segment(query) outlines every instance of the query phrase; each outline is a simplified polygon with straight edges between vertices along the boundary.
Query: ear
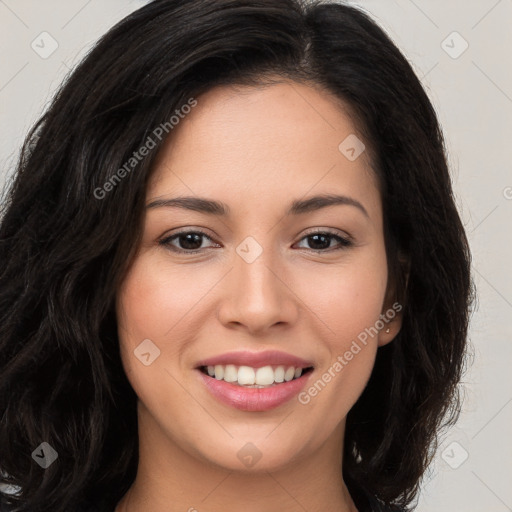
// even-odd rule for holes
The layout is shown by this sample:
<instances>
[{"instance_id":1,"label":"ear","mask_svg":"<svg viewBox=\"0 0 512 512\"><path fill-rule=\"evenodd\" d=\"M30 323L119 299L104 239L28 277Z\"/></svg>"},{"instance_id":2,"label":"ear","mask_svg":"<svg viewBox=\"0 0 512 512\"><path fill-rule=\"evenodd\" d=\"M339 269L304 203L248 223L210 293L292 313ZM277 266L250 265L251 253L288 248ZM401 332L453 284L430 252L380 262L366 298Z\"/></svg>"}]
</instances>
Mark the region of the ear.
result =
<instances>
[{"instance_id":1,"label":"ear","mask_svg":"<svg viewBox=\"0 0 512 512\"><path fill-rule=\"evenodd\" d=\"M384 303L380 318L384 325L379 331L378 340L378 346L384 346L391 342L397 335L402 327L404 306L402 297L405 297L409 276L409 265L407 261L400 259L401 280L399 277L399 285L395 282L388 282Z\"/></svg>"}]
</instances>

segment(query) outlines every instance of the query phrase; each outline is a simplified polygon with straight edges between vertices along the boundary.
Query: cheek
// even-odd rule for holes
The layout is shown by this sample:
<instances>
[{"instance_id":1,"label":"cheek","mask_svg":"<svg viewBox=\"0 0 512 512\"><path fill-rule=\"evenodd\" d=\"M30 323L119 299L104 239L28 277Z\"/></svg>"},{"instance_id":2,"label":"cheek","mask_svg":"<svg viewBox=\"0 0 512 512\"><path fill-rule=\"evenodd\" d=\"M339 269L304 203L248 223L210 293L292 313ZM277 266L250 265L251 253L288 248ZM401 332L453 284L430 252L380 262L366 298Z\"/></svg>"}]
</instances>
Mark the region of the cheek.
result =
<instances>
[{"instance_id":1,"label":"cheek","mask_svg":"<svg viewBox=\"0 0 512 512\"><path fill-rule=\"evenodd\" d=\"M158 259L140 256L132 266L117 294L116 311L121 359L124 371L133 389L142 403L147 407L166 410L172 410L186 406L181 402L182 394L167 392L175 385L169 361L179 359L180 347L170 344L164 344L165 334L170 332L174 336L181 336L187 322L179 322L191 308L187 301L187 288L178 274L172 278ZM143 364L134 352L144 340L150 340L159 351L158 356L148 365ZM150 357L153 357L153 345L149 345ZM175 290L181 290L178 295Z\"/></svg>"},{"instance_id":2,"label":"cheek","mask_svg":"<svg viewBox=\"0 0 512 512\"><path fill-rule=\"evenodd\" d=\"M174 375L181 365L183 353L187 346L187 340L193 339L203 324L197 317L201 312L201 300L205 297L222 275L212 272L206 275L204 271L198 279L198 269L191 265L170 265L163 255L147 254L141 256L135 261L117 294L116 309L121 356L124 370L134 390L143 402L150 403L158 395L158 400L168 401L169 397L164 391L163 381L167 382L172 387L175 383L170 373ZM134 351L145 339L151 340L160 351L158 357L147 367L135 356Z\"/></svg>"},{"instance_id":3,"label":"cheek","mask_svg":"<svg viewBox=\"0 0 512 512\"><path fill-rule=\"evenodd\" d=\"M162 370L166 367L165 360L176 356L177 347L172 346L163 346L162 341L167 332L178 330L179 322L189 308L183 298L175 293L180 283L170 279L156 261L151 262L142 256L135 261L117 294L116 309L121 356L125 372L137 394L142 398L145 388L158 389L151 385L154 379L162 378ZM161 351L151 364L146 366L135 356L134 351L143 341L148 339Z\"/></svg>"},{"instance_id":4,"label":"cheek","mask_svg":"<svg viewBox=\"0 0 512 512\"><path fill-rule=\"evenodd\" d=\"M311 408L321 410L325 419L324 428L333 427L350 409L363 391L372 371L378 344L378 328L386 290L387 278L385 253L381 252L374 256L356 258L348 264L333 270L333 266L315 274L314 286L303 284L302 296L308 297L308 305L318 319L317 326L322 332L322 346L327 349L326 356L316 378L302 395L301 402Z\"/></svg>"},{"instance_id":5,"label":"cheek","mask_svg":"<svg viewBox=\"0 0 512 512\"><path fill-rule=\"evenodd\" d=\"M380 248L374 252L352 254L341 266L327 265L316 268L313 276L304 269L297 273L296 283L297 295L304 298L309 310L320 320L319 325L331 341L329 343L331 349L337 352L341 350L362 332L376 323L382 311L386 291L387 279L387 265L384 249Z\"/></svg>"},{"instance_id":6,"label":"cheek","mask_svg":"<svg viewBox=\"0 0 512 512\"><path fill-rule=\"evenodd\" d=\"M188 315L212 286L212 282L208 279L197 279L197 269L194 273L193 266L182 265L173 267L166 263L165 257L142 257L136 261L121 288L118 295L117 312L119 325L133 341L151 338L163 341L172 330L173 339L183 329Z\"/></svg>"}]
</instances>

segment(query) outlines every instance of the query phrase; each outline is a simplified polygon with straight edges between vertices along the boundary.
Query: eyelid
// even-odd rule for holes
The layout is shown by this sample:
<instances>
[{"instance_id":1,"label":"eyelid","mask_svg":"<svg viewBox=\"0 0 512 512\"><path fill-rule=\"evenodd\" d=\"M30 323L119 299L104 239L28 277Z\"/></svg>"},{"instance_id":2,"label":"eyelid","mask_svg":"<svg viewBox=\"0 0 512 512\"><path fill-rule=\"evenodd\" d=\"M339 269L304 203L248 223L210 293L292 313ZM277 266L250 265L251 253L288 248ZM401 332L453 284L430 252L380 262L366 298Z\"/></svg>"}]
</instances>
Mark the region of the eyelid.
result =
<instances>
[{"instance_id":1,"label":"eyelid","mask_svg":"<svg viewBox=\"0 0 512 512\"><path fill-rule=\"evenodd\" d=\"M186 226L184 227L179 227L172 230L163 235L160 240L162 240L177 236L178 235L192 233L199 233L213 240L213 237L203 228L192 226Z\"/></svg>"},{"instance_id":2,"label":"eyelid","mask_svg":"<svg viewBox=\"0 0 512 512\"><path fill-rule=\"evenodd\" d=\"M327 234L335 236L339 236L339 237L351 242L355 242L354 238L350 234L345 231L334 228L321 228L323 227L317 228L310 228L304 233L300 239L305 238L303 237L318 234Z\"/></svg>"}]
</instances>

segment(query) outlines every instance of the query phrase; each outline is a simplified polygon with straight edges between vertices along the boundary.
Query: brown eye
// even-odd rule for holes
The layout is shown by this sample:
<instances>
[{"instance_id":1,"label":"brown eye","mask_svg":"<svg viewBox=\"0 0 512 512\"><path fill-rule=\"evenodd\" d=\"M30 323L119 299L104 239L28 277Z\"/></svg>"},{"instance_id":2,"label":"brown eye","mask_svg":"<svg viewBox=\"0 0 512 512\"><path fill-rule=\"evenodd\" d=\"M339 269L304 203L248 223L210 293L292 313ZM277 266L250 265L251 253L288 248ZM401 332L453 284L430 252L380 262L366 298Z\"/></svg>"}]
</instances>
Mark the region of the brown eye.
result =
<instances>
[{"instance_id":1,"label":"brown eye","mask_svg":"<svg viewBox=\"0 0 512 512\"><path fill-rule=\"evenodd\" d=\"M306 248L314 251L327 252L327 250L335 250L343 249L354 244L348 239L334 233L323 231L317 231L319 232L309 233L300 240L307 240L309 247ZM331 245L333 240L338 243L333 249Z\"/></svg>"},{"instance_id":2,"label":"brown eye","mask_svg":"<svg viewBox=\"0 0 512 512\"><path fill-rule=\"evenodd\" d=\"M173 251L178 252L191 254L200 252L207 247L202 247L202 244L205 238L211 241L210 237L201 231L182 231L160 241L159 244L164 246Z\"/></svg>"}]
</instances>

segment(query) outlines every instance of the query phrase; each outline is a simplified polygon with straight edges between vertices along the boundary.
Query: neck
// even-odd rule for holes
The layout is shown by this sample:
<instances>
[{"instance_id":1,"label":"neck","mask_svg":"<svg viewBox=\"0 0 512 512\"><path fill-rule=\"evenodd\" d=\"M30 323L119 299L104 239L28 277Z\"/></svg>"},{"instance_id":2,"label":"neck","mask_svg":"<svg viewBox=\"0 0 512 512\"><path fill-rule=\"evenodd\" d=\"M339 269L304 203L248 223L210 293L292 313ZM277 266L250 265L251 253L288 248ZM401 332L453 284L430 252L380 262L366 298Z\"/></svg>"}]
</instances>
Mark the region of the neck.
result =
<instances>
[{"instance_id":1,"label":"neck","mask_svg":"<svg viewBox=\"0 0 512 512\"><path fill-rule=\"evenodd\" d=\"M183 511L198 512L209 510L256 512L263 510L279 510L283 512L295 512L299 509L306 510L335 510L341 512L357 512L341 474L344 424L340 424L338 431L318 449L277 468L245 471L235 471L221 467L193 452L192 446L183 447L169 439L159 428L143 408L139 407L139 463L135 481L118 505L115 512L140 512L148 510L155 512Z\"/></svg>"}]
</instances>

